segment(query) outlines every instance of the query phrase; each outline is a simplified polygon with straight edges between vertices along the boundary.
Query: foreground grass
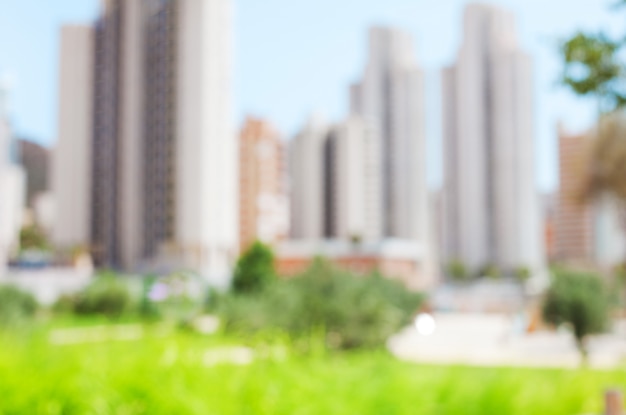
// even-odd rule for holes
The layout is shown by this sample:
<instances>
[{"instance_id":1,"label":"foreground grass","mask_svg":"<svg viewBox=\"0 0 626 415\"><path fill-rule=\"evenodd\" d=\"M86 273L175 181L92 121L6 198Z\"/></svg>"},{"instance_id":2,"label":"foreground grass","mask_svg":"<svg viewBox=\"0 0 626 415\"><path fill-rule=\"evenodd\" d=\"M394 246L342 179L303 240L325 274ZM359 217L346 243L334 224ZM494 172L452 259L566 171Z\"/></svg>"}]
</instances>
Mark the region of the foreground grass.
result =
<instances>
[{"instance_id":1,"label":"foreground grass","mask_svg":"<svg viewBox=\"0 0 626 415\"><path fill-rule=\"evenodd\" d=\"M226 414L316 415L321 414L449 414L503 415L528 414L572 415L584 413L600 413L601 395L606 386L626 386L626 375L618 371L612 372L421 366L399 362L383 351L346 354L328 354L320 350L306 357L256 348L259 356L251 365L206 364L206 352L224 345L225 340L175 332L166 333L152 328L141 340L61 345L50 345L47 330L39 330L26 335L0 335L0 414Z\"/></svg>"}]
</instances>

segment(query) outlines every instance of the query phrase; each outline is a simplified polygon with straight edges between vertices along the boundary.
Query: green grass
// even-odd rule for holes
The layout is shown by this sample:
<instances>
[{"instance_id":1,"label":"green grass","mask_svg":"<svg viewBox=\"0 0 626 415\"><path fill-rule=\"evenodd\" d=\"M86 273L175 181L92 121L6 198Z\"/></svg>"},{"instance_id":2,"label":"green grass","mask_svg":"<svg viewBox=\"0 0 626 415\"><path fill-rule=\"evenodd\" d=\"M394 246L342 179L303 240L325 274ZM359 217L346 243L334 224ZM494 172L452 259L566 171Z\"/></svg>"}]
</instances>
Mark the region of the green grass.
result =
<instances>
[{"instance_id":1,"label":"green grass","mask_svg":"<svg viewBox=\"0 0 626 415\"><path fill-rule=\"evenodd\" d=\"M282 355L257 349L262 356L249 366L226 364L207 367L202 362L207 350L238 341L215 337L205 337L173 331L165 333L157 328L148 329L146 337L138 341L112 341L74 345L51 345L48 341L48 327L21 334L0 335L0 414L150 414L269 414L274 415L383 414L570 415L599 412L603 390L610 385L626 388L626 375L620 371L613 372L455 367L414 365L398 361L383 351L336 354L329 354L319 349L306 357L288 352Z\"/></svg>"}]
</instances>

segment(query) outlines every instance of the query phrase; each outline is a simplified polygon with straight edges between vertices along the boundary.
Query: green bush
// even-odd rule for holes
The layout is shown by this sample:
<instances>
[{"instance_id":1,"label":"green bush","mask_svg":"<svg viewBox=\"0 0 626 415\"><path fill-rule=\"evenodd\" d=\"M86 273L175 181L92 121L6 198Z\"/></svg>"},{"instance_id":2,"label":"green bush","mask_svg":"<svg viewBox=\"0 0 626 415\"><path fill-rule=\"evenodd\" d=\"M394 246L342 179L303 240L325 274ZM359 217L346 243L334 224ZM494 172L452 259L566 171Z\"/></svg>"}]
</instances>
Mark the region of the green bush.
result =
<instances>
[{"instance_id":1,"label":"green bush","mask_svg":"<svg viewBox=\"0 0 626 415\"><path fill-rule=\"evenodd\" d=\"M456 281L464 281L469 278L469 274L466 267L464 263L459 260L453 260L447 265L446 270L447 275L451 278Z\"/></svg>"},{"instance_id":2,"label":"green bush","mask_svg":"<svg viewBox=\"0 0 626 415\"><path fill-rule=\"evenodd\" d=\"M276 275L274 265L274 255L270 247L258 241L251 245L249 249L242 254L236 265L233 280L233 290L238 293L249 293L261 291L269 284L276 279Z\"/></svg>"},{"instance_id":3,"label":"green bush","mask_svg":"<svg viewBox=\"0 0 626 415\"><path fill-rule=\"evenodd\" d=\"M487 264L481 268L478 272L477 278L481 278L498 279L502 276L502 272L501 271L496 265L492 264Z\"/></svg>"},{"instance_id":4,"label":"green bush","mask_svg":"<svg viewBox=\"0 0 626 415\"><path fill-rule=\"evenodd\" d=\"M400 283L384 278L380 275L358 276L341 270L322 260L317 260L306 272L294 278L272 284L261 294L254 296L229 295L220 299L218 310L224 321L226 329L240 333L250 333L275 329L284 330L293 337L306 337L317 331L323 331L328 346L332 348L345 349L382 346L389 337L406 325L423 300L423 296L406 290Z\"/></svg>"},{"instance_id":5,"label":"green bush","mask_svg":"<svg viewBox=\"0 0 626 415\"><path fill-rule=\"evenodd\" d=\"M561 271L556 274L551 286L546 294L543 305L542 312L545 321L554 325L569 324L572 330L583 359L587 356L586 340L590 335L603 332L607 328L609 321L609 294L603 281L595 275L575 272Z\"/></svg>"},{"instance_id":6,"label":"green bush","mask_svg":"<svg viewBox=\"0 0 626 415\"><path fill-rule=\"evenodd\" d=\"M525 266L519 266L521 267L517 267L514 271L514 275L516 279L520 282L524 283L525 282L530 278L531 274L531 272L529 268Z\"/></svg>"},{"instance_id":7,"label":"green bush","mask_svg":"<svg viewBox=\"0 0 626 415\"><path fill-rule=\"evenodd\" d=\"M112 318L118 318L130 310L132 303L132 298L129 290L126 284L117 277L110 275L104 275L98 277L85 289L74 297L73 311L79 315L103 315Z\"/></svg>"},{"instance_id":8,"label":"green bush","mask_svg":"<svg viewBox=\"0 0 626 415\"><path fill-rule=\"evenodd\" d=\"M206 297L202 294L205 290L205 284L195 275L183 273L176 273L159 278L151 277L144 279L143 297L140 306L140 313L143 317L151 319L158 318L165 318L169 320L184 321L188 321L202 311L203 305Z\"/></svg>"},{"instance_id":9,"label":"green bush","mask_svg":"<svg viewBox=\"0 0 626 415\"><path fill-rule=\"evenodd\" d=\"M30 293L25 292L14 286L10 285L0 285L0 326L12 326L20 324L33 317L38 307L36 300Z\"/></svg>"}]
</instances>

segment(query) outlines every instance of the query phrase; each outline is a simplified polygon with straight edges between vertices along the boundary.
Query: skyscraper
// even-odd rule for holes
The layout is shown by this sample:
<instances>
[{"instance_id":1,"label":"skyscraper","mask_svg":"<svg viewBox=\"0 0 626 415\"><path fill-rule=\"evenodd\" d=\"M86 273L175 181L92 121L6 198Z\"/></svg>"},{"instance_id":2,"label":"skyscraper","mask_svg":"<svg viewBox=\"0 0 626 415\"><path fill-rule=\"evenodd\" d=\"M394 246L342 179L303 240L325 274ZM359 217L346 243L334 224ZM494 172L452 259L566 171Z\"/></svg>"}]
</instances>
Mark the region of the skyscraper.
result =
<instances>
[{"instance_id":1,"label":"skyscraper","mask_svg":"<svg viewBox=\"0 0 626 415\"><path fill-rule=\"evenodd\" d=\"M362 117L372 128L377 137L381 170L381 196L382 230L383 236L416 240L426 244L429 238L428 221L428 195L426 179L426 157L424 119L424 75L417 65L414 56L414 48L411 36L407 33L392 28L374 27L369 32L369 55L367 65L362 80L351 88L351 113Z\"/></svg>"},{"instance_id":2,"label":"skyscraper","mask_svg":"<svg viewBox=\"0 0 626 415\"><path fill-rule=\"evenodd\" d=\"M93 59L93 119L89 138L91 179L89 241L97 265L132 270L161 265L196 270L217 285L226 285L232 262L237 252L237 145L231 125L230 90L230 0L105 0L101 16L94 26ZM66 134L61 125L60 140Z\"/></svg>"},{"instance_id":3,"label":"skyscraper","mask_svg":"<svg viewBox=\"0 0 626 415\"><path fill-rule=\"evenodd\" d=\"M289 226L288 201L286 193L286 155L285 146L276 130L268 122L253 118L247 118L240 134L239 149L240 188L239 207L239 226L241 251L245 250L252 243L257 240L272 244L286 238Z\"/></svg>"},{"instance_id":4,"label":"skyscraper","mask_svg":"<svg viewBox=\"0 0 626 415\"><path fill-rule=\"evenodd\" d=\"M68 249L89 246L90 233L89 226L90 221L91 155L91 146L93 103L93 29L87 26L65 26L61 30L59 81L59 105L57 142L52 154L52 178L51 188L54 196L55 216L51 237L55 245Z\"/></svg>"},{"instance_id":5,"label":"skyscraper","mask_svg":"<svg viewBox=\"0 0 626 415\"><path fill-rule=\"evenodd\" d=\"M494 6L482 4L472 4L466 8L464 16L464 39L455 65L443 70L443 101L445 156L445 215L444 256L447 261L460 260L473 271L488 265L494 265L506 271L528 266L532 271L541 269L544 261L539 216L539 200L535 185L533 145L532 60L517 44L513 14Z\"/></svg>"},{"instance_id":6,"label":"skyscraper","mask_svg":"<svg viewBox=\"0 0 626 415\"><path fill-rule=\"evenodd\" d=\"M381 170L377 137L371 127L358 117L352 117L332 127L325 142L324 192L325 196L325 237L347 240L379 241L382 237L381 190Z\"/></svg>"},{"instance_id":7,"label":"skyscraper","mask_svg":"<svg viewBox=\"0 0 626 415\"><path fill-rule=\"evenodd\" d=\"M320 118L312 117L307 123L301 132L294 137L289 144L289 160L288 164L289 178L289 189L291 205L291 219L290 234L293 239L318 240L324 238L325 204L325 194L324 171L325 165L324 148L329 128Z\"/></svg>"},{"instance_id":8,"label":"skyscraper","mask_svg":"<svg viewBox=\"0 0 626 415\"><path fill-rule=\"evenodd\" d=\"M24 170L16 163L14 139L9 119L8 106L9 87L0 82L0 279L4 276L9 255L19 249L19 238L26 198L26 180Z\"/></svg>"},{"instance_id":9,"label":"skyscraper","mask_svg":"<svg viewBox=\"0 0 626 415\"><path fill-rule=\"evenodd\" d=\"M559 128L559 172L560 184L557 203L555 227L555 258L561 261L589 262L593 260L593 207L581 199L582 186L584 183L591 140L587 134L569 135Z\"/></svg>"}]
</instances>

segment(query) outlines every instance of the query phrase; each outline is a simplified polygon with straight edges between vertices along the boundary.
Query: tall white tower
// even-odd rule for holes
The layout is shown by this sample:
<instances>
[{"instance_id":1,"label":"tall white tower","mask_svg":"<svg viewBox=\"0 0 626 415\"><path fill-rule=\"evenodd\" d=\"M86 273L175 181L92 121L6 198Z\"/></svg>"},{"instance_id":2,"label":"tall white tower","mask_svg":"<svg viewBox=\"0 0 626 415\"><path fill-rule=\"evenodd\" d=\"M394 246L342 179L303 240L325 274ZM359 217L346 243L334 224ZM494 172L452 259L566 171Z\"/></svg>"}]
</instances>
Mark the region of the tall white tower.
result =
<instances>
[{"instance_id":1,"label":"tall white tower","mask_svg":"<svg viewBox=\"0 0 626 415\"><path fill-rule=\"evenodd\" d=\"M370 30L369 39L369 59L361 82L351 88L352 113L361 117L372 126L378 138L377 146L380 150L380 157L382 189L380 202L382 215L383 236L416 240L426 244L429 239L428 222L428 195L426 179L426 162L424 106L424 75L417 65L414 56L414 46L411 36L407 33L392 28L375 27Z\"/></svg>"},{"instance_id":2,"label":"tall white tower","mask_svg":"<svg viewBox=\"0 0 626 415\"><path fill-rule=\"evenodd\" d=\"M476 270L487 265L494 265L508 272L522 266L538 271L543 267L543 248L539 217L539 199L535 185L533 143L534 137L532 91L532 60L517 44L513 14L486 4L473 4L467 7L464 17L464 39L455 65L443 70L443 102L445 154L445 181L444 202L445 208L444 257L447 261L460 260L471 269Z\"/></svg>"},{"instance_id":3,"label":"tall white tower","mask_svg":"<svg viewBox=\"0 0 626 415\"><path fill-rule=\"evenodd\" d=\"M332 127L325 144L325 236L346 240L355 239L366 241L378 241L382 238L381 189L381 169L377 136L369 125L360 118L353 116Z\"/></svg>"},{"instance_id":4,"label":"tall white tower","mask_svg":"<svg viewBox=\"0 0 626 415\"><path fill-rule=\"evenodd\" d=\"M8 113L9 86L0 80L0 278L4 276L9 255L19 247L19 237L26 197L25 193L26 183L25 173L22 167L16 164L13 152L13 136Z\"/></svg>"},{"instance_id":5,"label":"tall white tower","mask_svg":"<svg viewBox=\"0 0 626 415\"><path fill-rule=\"evenodd\" d=\"M184 265L200 270L214 285L225 286L229 283L230 271L238 252L238 148L235 131L233 127L231 102L232 74L231 58L232 5L230 0L187 0L179 2L177 84L177 95L176 164L177 168L176 179L175 237L178 248L182 249Z\"/></svg>"},{"instance_id":6,"label":"tall white tower","mask_svg":"<svg viewBox=\"0 0 626 415\"><path fill-rule=\"evenodd\" d=\"M86 248L89 244L90 232L91 145L93 104L93 29L88 26L68 26L61 28L60 64L59 73L59 98L58 135L52 158L52 190L55 202L55 218L52 231L52 238L56 246L67 249L81 246Z\"/></svg>"}]
</instances>

